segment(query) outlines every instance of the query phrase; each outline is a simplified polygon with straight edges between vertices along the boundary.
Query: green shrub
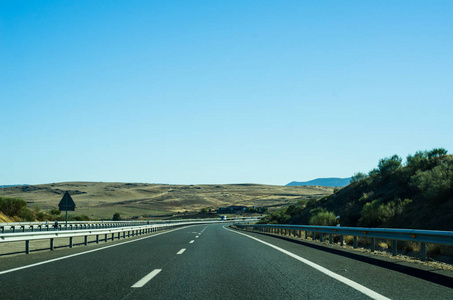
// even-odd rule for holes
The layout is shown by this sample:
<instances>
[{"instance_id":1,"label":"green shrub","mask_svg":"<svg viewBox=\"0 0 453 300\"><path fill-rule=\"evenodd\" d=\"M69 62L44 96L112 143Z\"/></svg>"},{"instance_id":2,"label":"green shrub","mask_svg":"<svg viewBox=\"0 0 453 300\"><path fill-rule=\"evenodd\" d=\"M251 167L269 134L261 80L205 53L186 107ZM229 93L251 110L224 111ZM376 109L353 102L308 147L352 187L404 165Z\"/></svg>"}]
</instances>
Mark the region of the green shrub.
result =
<instances>
[{"instance_id":1,"label":"green shrub","mask_svg":"<svg viewBox=\"0 0 453 300\"><path fill-rule=\"evenodd\" d=\"M423 171L419 171L411 178L410 185L420 190L424 197L432 203L437 204L444 202L453 195L453 158L448 158L443 161L438 165L431 170Z\"/></svg>"},{"instance_id":2,"label":"green shrub","mask_svg":"<svg viewBox=\"0 0 453 300\"><path fill-rule=\"evenodd\" d=\"M394 198L396 199L387 203L383 203L380 199L373 200L373 201L365 204L362 210L362 216L359 221L359 226L377 227L389 221L397 216L402 213L403 209L412 202L410 199L406 199L403 201L398 198Z\"/></svg>"},{"instance_id":3,"label":"green shrub","mask_svg":"<svg viewBox=\"0 0 453 300\"><path fill-rule=\"evenodd\" d=\"M309 208L315 207L316 203L317 203L317 199L311 199L307 202L306 207ZM322 200L325 198L323 197L321 200Z\"/></svg>"},{"instance_id":4,"label":"green shrub","mask_svg":"<svg viewBox=\"0 0 453 300\"><path fill-rule=\"evenodd\" d=\"M0 211L1 211L6 215L11 217L15 216L19 216L20 213L27 205L25 201L21 199L17 198L0 197Z\"/></svg>"},{"instance_id":5,"label":"green shrub","mask_svg":"<svg viewBox=\"0 0 453 300\"><path fill-rule=\"evenodd\" d=\"M35 215L32 210L29 209L25 207L23 207L17 214L17 216L25 221L32 222L30 221L35 221Z\"/></svg>"},{"instance_id":6,"label":"green shrub","mask_svg":"<svg viewBox=\"0 0 453 300\"><path fill-rule=\"evenodd\" d=\"M312 225L331 226L335 225L336 221L336 217L334 213L332 212L327 211L323 210L317 210L311 217L308 224Z\"/></svg>"},{"instance_id":7,"label":"green shrub","mask_svg":"<svg viewBox=\"0 0 453 300\"><path fill-rule=\"evenodd\" d=\"M368 193L363 193L361 197L359 198L359 202L367 202L373 198L374 194L374 192L372 191Z\"/></svg>"},{"instance_id":8,"label":"green shrub","mask_svg":"<svg viewBox=\"0 0 453 300\"><path fill-rule=\"evenodd\" d=\"M306 206L308 201L303 199L302 199L298 201L298 205L304 207Z\"/></svg>"}]
</instances>

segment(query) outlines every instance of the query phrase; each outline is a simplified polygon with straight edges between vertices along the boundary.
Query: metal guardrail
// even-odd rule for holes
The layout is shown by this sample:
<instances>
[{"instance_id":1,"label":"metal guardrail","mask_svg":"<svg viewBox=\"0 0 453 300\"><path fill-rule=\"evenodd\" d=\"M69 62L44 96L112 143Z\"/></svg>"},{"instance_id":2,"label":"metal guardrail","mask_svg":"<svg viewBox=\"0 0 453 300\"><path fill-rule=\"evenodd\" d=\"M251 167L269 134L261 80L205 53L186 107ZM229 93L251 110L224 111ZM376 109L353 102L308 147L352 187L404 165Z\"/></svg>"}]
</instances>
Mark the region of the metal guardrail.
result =
<instances>
[{"instance_id":1,"label":"metal guardrail","mask_svg":"<svg viewBox=\"0 0 453 300\"><path fill-rule=\"evenodd\" d=\"M219 220L213 221L199 221L180 222L163 224L144 225L123 227L111 228L107 229L77 230L50 231L26 233L25 232L13 233L8 233L0 235L0 245L3 243L25 241L25 253L30 254L30 241L35 240L39 240L50 239L50 250L54 250L54 239L59 238L69 238L69 247L73 248L73 237L84 237L84 245L88 245L88 236L96 236L96 243L99 243L100 239L99 237L103 235L105 243L106 241L115 239L115 234L117 239L123 238L140 235L181 226L221 222Z\"/></svg>"},{"instance_id":2,"label":"metal guardrail","mask_svg":"<svg viewBox=\"0 0 453 300\"><path fill-rule=\"evenodd\" d=\"M202 219L180 219L178 220L139 220L117 221L68 221L67 226L64 221L58 222L58 229L61 230L93 229L110 228L130 226L150 225L157 224L163 224L200 221ZM43 221L39 222L22 222L0 223L0 231L3 235L8 230L14 233L18 230L23 232L27 229L34 233L35 230L44 231L54 230L54 222L52 221L47 222ZM203 219L204 221L219 220L218 217L214 219Z\"/></svg>"},{"instance_id":3,"label":"metal guardrail","mask_svg":"<svg viewBox=\"0 0 453 300\"><path fill-rule=\"evenodd\" d=\"M420 243L420 259L425 262L427 258L426 243L430 243L448 245L453 245L453 231L447 231L416 230L408 229L369 228L353 227L344 227L301 225L264 224L246 224L234 223L235 227L249 231L254 231L273 234L297 236L302 239L302 231L305 231L305 239L308 239L308 234L310 231L312 240L315 240L317 235L322 243L325 234L329 234L329 243L332 244L334 235L340 235L340 244L344 246L344 235L353 236L353 247L357 249L358 245L357 237L365 237L370 239L370 248L371 252L375 252L375 247L376 239L391 240L392 255L397 256L397 241L411 241Z\"/></svg>"}]
</instances>

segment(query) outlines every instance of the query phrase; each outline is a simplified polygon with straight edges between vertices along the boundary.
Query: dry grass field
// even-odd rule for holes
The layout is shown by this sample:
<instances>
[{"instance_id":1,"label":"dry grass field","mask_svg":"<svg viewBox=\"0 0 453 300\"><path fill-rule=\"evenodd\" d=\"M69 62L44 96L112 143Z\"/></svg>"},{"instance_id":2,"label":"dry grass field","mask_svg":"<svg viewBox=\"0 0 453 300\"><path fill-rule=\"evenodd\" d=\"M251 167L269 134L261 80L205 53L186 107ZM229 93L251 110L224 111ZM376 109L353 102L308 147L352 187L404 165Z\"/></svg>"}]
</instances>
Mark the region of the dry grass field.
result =
<instances>
[{"instance_id":1,"label":"dry grass field","mask_svg":"<svg viewBox=\"0 0 453 300\"><path fill-rule=\"evenodd\" d=\"M130 183L84 182L66 182L60 183L11 187L0 189L0 196L21 198L25 200L30 208L37 206L45 211L57 207L65 191L69 191L76 205L76 210L69 214L78 215L86 215L92 218L112 218L113 214L119 212L123 218L130 218L140 216L166 216L197 212L202 208L213 209L226 206L237 205L268 207L270 210L296 203L300 200L320 197L332 194L334 188L317 186L278 186L251 184L203 185L177 185Z\"/></svg>"}]
</instances>

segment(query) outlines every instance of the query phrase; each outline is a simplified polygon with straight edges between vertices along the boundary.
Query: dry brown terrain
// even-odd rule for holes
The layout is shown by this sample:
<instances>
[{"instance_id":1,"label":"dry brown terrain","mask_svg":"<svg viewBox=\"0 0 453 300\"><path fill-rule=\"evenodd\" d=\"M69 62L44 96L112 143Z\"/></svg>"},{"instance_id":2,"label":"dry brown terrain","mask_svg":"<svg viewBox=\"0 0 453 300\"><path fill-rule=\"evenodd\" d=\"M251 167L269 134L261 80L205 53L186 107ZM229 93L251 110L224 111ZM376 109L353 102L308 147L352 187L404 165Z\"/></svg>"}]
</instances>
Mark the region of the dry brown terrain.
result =
<instances>
[{"instance_id":1,"label":"dry brown terrain","mask_svg":"<svg viewBox=\"0 0 453 300\"><path fill-rule=\"evenodd\" d=\"M123 217L128 218L136 216L150 216L175 215L198 211L203 208L212 209L233 205L239 205L265 207L272 209L295 203L302 199L316 198L332 194L334 188L317 186L279 186L251 184L203 185L177 185L130 183L84 182L65 182L60 183L11 187L0 189L0 196L21 198L25 200L30 208L37 206L44 210L56 208L65 191L69 191L76 205L76 211L70 214L77 215L85 214L92 218L111 218L115 212L119 212Z\"/></svg>"}]
</instances>

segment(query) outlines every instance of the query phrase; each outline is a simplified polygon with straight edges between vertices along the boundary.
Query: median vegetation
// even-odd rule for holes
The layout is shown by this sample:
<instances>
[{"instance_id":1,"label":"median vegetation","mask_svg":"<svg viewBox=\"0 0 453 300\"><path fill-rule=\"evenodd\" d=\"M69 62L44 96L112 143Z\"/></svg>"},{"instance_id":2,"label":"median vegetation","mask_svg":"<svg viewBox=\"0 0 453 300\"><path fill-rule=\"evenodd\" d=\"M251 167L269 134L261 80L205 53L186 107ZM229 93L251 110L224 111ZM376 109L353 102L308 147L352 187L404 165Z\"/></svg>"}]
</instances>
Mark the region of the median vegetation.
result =
<instances>
[{"instance_id":1,"label":"median vegetation","mask_svg":"<svg viewBox=\"0 0 453 300\"><path fill-rule=\"evenodd\" d=\"M333 195L307 201L303 201L273 212L263 219L260 223L278 223L324 225L335 225L335 216L340 216L341 226L386 227L424 229L453 230L453 158L444 148L436 148L429 151L419 151L412 155L408 155L404 164L401 157L395 155L379 160L376 168L367 173L358 172L353 176L349 185L341 189L336 189Z\"/></svg>"}]
</instances>

